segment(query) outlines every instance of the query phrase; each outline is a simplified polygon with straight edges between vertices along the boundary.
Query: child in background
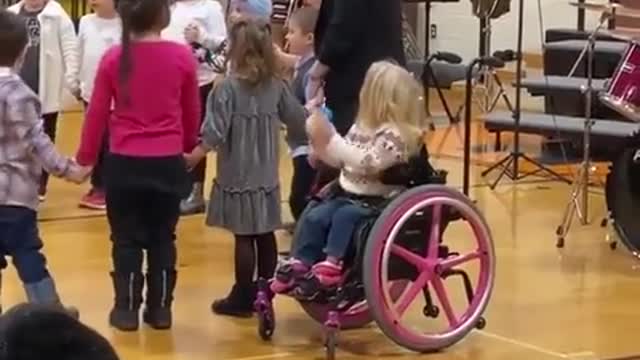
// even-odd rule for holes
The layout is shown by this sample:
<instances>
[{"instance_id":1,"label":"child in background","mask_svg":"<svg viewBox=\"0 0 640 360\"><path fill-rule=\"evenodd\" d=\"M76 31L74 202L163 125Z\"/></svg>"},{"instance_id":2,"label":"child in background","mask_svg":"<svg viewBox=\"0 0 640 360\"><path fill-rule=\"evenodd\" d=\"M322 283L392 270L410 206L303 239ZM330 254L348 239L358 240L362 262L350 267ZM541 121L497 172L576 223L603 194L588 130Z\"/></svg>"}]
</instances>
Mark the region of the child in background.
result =
<instances>
[{"instance_id":1,"label":"child in background","mask_svg":"<svg viewBox=\"0 0 640 360\"><path fill-rule=\"evenodd\" d=\"M288 31L286 37L289 52L299 57L295 69L292 87L295 94L301 104L306 105L307 101L305 94L308 78L308 71L315 62L314 49L314 30L318 16L318 11L310 7L304 7L295 11L290 18ZM291 149L291 156L293 160L293 174L289 201L291 212L295 221L297 222L307 204L307 199L311 190L316 173L309 163L308 154L309 150L307 146L296 149Z\"/></svg>"},{"instance_id":2,"label":"child in background","mask_svg":"<svg viewBox=\"0 0 640 360\"><path fill-rule=\"evenodd\" d=\"M143 320L154 329L169 329L172 325L171 307L177 278L175 233L180 214L180 202L189 192L190 180L182 153L191 151L197 142L200 111L197 75L197 64L189 47L161 39L161 32L169 23L170 11L168 2L153 0L119 0L118 10L122 23L122 44L112 47L103 57L99 66L77 156L78 164L95 165L108 124L109 148L105 163L105 173L118 175L106 177L106 195L107 215L111 231L115 303L109 317L111 326L124 331L138 330L143 285L142 267L145 251L147 256L146 293Z\"/></svg>"},{"instance_id":3,"label":"child in background","mask_svg":"<svg viewBox=\"0 0 640 360\"><path fill-rule=\"evenodd\" d=\"M39 202L38 191L42 166L53 175L78 183L83 182L89 175L91 169L78 167L71 159L61 156L56 150L51 140L44 131L41 116L41 105L37 96L17 74L28 50L29 36L23 19L16 15L0 9L0 82L0 256L2 256L2 267L7 266L3 256L11 256L20 278L23 283L29 302L59 306L60 300L54 282L47 269L45 256L41 252L43 245L38 233L37 210ZM77 317L77 312L74 308L69 310Z\"/></svg>"},{"instance_id":4,"label":"child in background","mask_svg":"<svg viewBox=\"0 0 640 360\"><path fill-rule=\"evenodd\" d=\"M79 24L79 42L80 68L79 72L81 97L86 110L92 94L94 81L100 60L106 51L113 46L120 43L122 31L121 23L115 8L114 0L91 0L90 5L94 13L83 16ZM98 158L91 177L91 190L80 200L80 206L91 209L102 210L106 209L104 185L104 160L108 147L107 136L104 136Z\"/></svg>"},{"instance_id":5,"label":"child in background","mask_svg":"<svg viewBox=\"0 0 640 360\"><path fill-rule=\"evenodd\" d=\"M206 120L202 130L201 142L191 154L185 155L190 166L197 164L209 151L217 151L217 177L213 183L206 221L207 225L223 227L235 235L235 284L227 298L213 302L212 309L217 314L236 316L251 316L257 290L254 277L257 262L257 278L270 279L273 275L277 260L277 249L274 231L281 227L281 195L279 178L279 139L281 122L287 125L289 146L296 148L307 144L304 130L305 110L292 93L284 81L275 76L275 59L270 27L264 20L240 20L232 26L230 37L230 73L208 99Z\"/></svg>"},{"instance_id":6,"label":"child in background","mask_svg":"<svg viewBox=\"0 0 640 360\"><path fill-rule=\"evenodd\" d=\"M192 46L197 44L211 51L216 50L223 42L227 36L226 26L222 7L217 0L178 0L171 6L171 20L169 26L161 33L165 39ZM203 193L203 188L206 170L206 157L191 172L193 183L191 194L181 202L181 214L190 214L201 213L205 211L205 203ZM211 91L215 79L217 75L211 65L206 63L205 59L200 60L194 47L194 55L199 61L198 77L201 108L201 124L203 120L207 98Z\"/></svg>"},{"instance_id":7,"label":"child in background","mask_svg":"<svg viewBox=\"0 0 640 360\"><path fill-rule=\"evenodd\" d=\"M277 293L289 292L295 288L294 295L304 298L313 294L321 286L334 286L340 281L342 273L342 263L356 227L361 220L371 214L371 209L366 204L391 196L400 189L396 186L385 185L380 180L381 173L389 167L408 160L419 148L421 136L422 107L419 102L421 87L405 69L387 62L376 62L368 70L360 95L360 107L355 123L343 139L319 110L307 120L307 131L315 153L319 159L336 168L341 169L338 194L310 210L300 221L299 232L292 247L291 259L282 263L272 284L272 290ZM313 276L304 276L310 271Z\"/></svg>"},{"instance_id":8,"label":"child in background","mask_svg":"<svg viewBox=\"0 0 640 360\"><path fill-rule=\"evenodd\" d=\"M24 63L20 71L20 75L28 86L37 94L41 100L45 132L55 142L58 114L62 109L63 84L74 96L79 97L79 85L77 79L79 58L78 60L77 40L74 26L70 18L64 9L56 0L23 0L10 7L9 11L19 14L25 21L29 32L30 40ZM47 172L43 170L40 182L39 194L41 202L45 198L49 176Z\"/></svg>"}]
</instances>

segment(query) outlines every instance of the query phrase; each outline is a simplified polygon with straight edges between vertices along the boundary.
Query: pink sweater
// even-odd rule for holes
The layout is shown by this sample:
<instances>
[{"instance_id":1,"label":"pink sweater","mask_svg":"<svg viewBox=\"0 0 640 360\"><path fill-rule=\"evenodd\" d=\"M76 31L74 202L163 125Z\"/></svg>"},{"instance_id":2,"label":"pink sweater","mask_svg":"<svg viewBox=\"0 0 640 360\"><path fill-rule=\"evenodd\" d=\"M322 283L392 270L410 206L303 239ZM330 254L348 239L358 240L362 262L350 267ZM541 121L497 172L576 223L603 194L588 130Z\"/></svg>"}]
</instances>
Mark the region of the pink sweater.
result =
<instances>
[{"instance_id":1,"label":"pink sweater","mask_svg":"<svg viewBox=\"0 0 640 360\"><path fill-rule=\"evenodd\" d=\"M99 67L82 134L81 143L76 158L79 164L89 166L96 163L105 131L109 133L109 151L115 154L143 157L153 157L177 155L190 151L196 145L199 131L200 105L197 75L197 65L190 49L183 45L166 41L155 42L132 42L131 47L132 70L128 82L129 101L128 106L119 100L122 96L119 78L120 46L112 47L104 56ZM115 107L112 112L112 106L115 102Z\"/></svg>"}]
</instances>

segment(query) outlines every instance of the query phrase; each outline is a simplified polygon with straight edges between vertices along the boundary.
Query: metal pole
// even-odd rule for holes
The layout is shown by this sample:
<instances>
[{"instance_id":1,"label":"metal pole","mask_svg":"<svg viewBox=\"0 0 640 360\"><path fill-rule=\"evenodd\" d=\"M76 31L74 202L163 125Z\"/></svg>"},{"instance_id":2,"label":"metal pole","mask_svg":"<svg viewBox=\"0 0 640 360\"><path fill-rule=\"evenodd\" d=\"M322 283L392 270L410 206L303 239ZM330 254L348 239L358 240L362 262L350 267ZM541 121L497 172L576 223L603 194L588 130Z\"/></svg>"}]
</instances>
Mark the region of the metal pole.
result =
<instances>
[{"instance_id":1,"label":"metal pole","mask_svg":"<svg viewBox=\"0 0 640 360\"><path fill-rule=\"evenodd\" d=\"M522 73L523 51L524 6L524 0L520 0L519 3L518 28L517 53L516 78L515 108L513 114L515 126L514 141L514 151L515 155L513 161L513 171L514 177L517 177L518 171L518 163L520 152L520 130L521 108L521 91Z\"/></svg>"},{"instance_id":2,"label":"metal pole","mask_svg":"<svg viewBox=\"0 0 640 360\"><path fill-rule=\"evenodd\" d=\"M578 7L578 22L577 27L579 31L584 31L585 29L585 9L582 7ZM585 0L578 0L578 3L583 4L585 3Z\"/></svg>"}]
</instances>

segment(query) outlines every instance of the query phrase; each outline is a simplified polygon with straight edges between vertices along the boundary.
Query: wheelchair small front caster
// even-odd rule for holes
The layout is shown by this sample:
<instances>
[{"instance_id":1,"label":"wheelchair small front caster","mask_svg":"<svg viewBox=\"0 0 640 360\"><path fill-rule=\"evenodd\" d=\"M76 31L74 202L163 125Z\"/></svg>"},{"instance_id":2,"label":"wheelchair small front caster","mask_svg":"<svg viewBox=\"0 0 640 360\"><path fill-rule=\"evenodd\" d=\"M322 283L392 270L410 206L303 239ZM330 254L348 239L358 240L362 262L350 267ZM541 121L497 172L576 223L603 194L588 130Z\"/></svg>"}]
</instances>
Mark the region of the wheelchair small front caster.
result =
<instances>
[{"instance_id":1,"label":"wheelchair small front caster","mask_svg":"<svg viewBox=\"0 0 640 360\"><path fill-rule=\"evenodd\" d=\"M615 241L613 241L609 243L609 246L611 250L616 250L617 248L617 242Z\"/></svg>"},{"instance_id":2,"label":"wheelchair small front caster","mask_svg":"<svg viewBox=\"0 0 640 360\"><path fill-rule=\"evenodd\" d=\"M556 235L558 236L556 246L558 248L563 248L564 246L564 230L562 226L558 226L556 230Z\"/></svg>"},{"instance_id":3,"label":"wheelchair small front caster","mask_svg":"<svg viewBox=\"0 0 640 360\"><path fill-rule=\"evenodd\" d=\"M476 325L476 329L481 330L485 328L486 326L486 322L485 318L481 317L480 317L477 322Z\"/></svg>"},{"instance_id":4,"label":"wheelchair small front caster","mask_svg":"<svg viewBox=\"0 0 640 360\"><path fill-rule=\"evenodd\" d=\"M603 227L607 227L608 223L608 219L606 217L602 219L601 222L600 226Z\"/></svg>"},{"instance_id":5,"label":"wheelchair small front caster","mask_svg":"<svg viewBox=\"0 0 640 360\"><path fill-rule=\"evenodd\" d=\"M270 297L268 291L268 282L261 280L259 283L259 289L254 306L258 319L258 333L261 339L265 341L271 340L275 329L275 315Z\"/></svg>"},{"instance_id":6,"label":"wheelchair small front caster","mask_svg":"<svg viewBox=\"0 0 640 360\"><path fill-rule=\"evenodd\" d=\"M337 329L327 329L326 334L325 344L326 352L326 359L329 360L335 360L336 349L337 345Z\"/></svg>"},{"instance_id":7,"label":"wheelchair small front caster","mask_svg":"<svg viewBox=\"0 0 640 360\"><path fill-rule=\"evenodd\" d=\"M263 311L258 313L258 319L259 323L258 329L259 335L263 341L267 341L271 340L275 329L275 318L272 309L266 309Z\"/></svg>"},{"instance_id":8,"label":"wheelchair small front caster","mask_svg":"<svg viewBox=\"0 0 640 360\"><path fill-rule=\"evenodd\" d=\"M425 317L432 318L436 319L439 315L439 308L435 305L427 306L429 305L423 307L423 314Z\"/></svg>"},{"instance_id":9,"label":"wheelchair small front caster","mask_svg":"<svg viewBox=\"0 0 640 360\"><path fill-rule=\"evenodd\" d=\"M327 318L327 320L324 325L325 329L325 345L327 360L335 360L335 356L337 344L337 335L340 328L339 316L338 312L334 311L329 311Z\"/></svg>"}]
</instances>

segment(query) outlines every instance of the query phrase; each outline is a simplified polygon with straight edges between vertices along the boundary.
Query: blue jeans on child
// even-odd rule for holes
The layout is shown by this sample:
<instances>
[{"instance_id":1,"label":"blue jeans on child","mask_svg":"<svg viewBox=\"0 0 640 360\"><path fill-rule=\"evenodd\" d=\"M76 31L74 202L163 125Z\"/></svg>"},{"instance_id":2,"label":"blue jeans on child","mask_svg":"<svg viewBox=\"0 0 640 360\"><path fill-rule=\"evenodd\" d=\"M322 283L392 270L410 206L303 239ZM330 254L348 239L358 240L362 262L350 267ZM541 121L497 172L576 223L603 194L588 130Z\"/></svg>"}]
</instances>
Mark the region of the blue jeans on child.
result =
<instances>
[{"instance_id":1,"label":"blue jeans on child","mask_svg":"<svg viewBox=\"0 0 640 360\"><path fill-rule=\"evenodd\" d=\"M341 259L345 256L356 228L361 221L372 214L372 210L353 203L350 199L338 197L323 202L311 209L300 218L299 230L292 248L292 257L310 266L324 259L325 255Z\"/></svg>"},{"instance_id":2,"label":"blue jeans on child","mask_svg":"<svg viewBox=\"0 0 640 360\"><path fill-rule=\"evenodd\" d=\"M37 224L37 213L33 210L25 207L9 206L0 206L0 255L3 257L0 260L0 269L6 268L7 264L3 256L11 256L21 281L25 284L30 284L37 283L44 279L49 278L49 274L46 265L46 260L41 251L43 244L39 236Z\"/></svg>"}]
</instances>

